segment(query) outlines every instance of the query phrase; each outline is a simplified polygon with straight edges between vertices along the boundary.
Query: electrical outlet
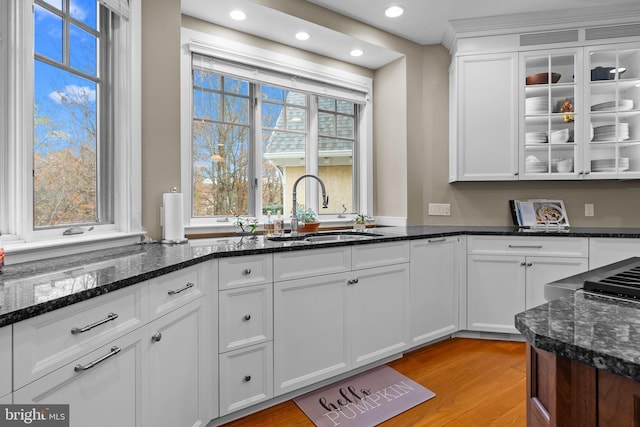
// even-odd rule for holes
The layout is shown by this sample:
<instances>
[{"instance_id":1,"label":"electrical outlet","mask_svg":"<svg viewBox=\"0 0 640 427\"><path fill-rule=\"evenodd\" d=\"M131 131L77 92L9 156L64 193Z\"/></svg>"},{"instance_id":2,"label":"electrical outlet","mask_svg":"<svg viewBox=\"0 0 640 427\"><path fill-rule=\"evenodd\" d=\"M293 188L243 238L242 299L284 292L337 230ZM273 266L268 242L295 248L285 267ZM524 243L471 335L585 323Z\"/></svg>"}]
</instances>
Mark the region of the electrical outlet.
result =
<instances>
[{"instance_id":1,"label":"electrical outlet","mask_svg":"<svg viewBox=\"0 0 640 427\"><path fill-rule=\"evenodd\" d=\"M593 217L594 215L594 204L585 204L585 216L588 217Z\"/></svg>"},{"instance_id":2,"label":"electrical outlet","mask_svg":"<svg viewBox=\"0 0 640 427\"><path fill-rule=\"evenodd\" d=\"M450 204L429 203L428 208L428 214L431 216L450 216L451 214L451 209Z\"/></svg>"}]
</instances>

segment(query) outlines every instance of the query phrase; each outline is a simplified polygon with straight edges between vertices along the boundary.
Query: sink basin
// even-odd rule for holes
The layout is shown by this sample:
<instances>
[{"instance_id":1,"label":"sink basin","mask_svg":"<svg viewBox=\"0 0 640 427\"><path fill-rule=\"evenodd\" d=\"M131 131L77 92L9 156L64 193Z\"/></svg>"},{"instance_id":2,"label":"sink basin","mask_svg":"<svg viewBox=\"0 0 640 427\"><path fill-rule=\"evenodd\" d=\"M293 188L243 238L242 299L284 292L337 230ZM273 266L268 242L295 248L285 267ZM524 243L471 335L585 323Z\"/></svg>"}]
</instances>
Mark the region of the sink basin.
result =
<instances>
[{"instance_id":1,"label":"sink basin","mask_svg":"<svg viewBox=\"0 0 640 427\"><path fill-rule=\"evenodd\" d=\"M344 231L340 231L336 232L327 232L303 234L296 236L272 237L268 238L269 240L276 241L301 241L311 243L322 243L341 242L363 240L367 240L382 236L381 234L366 232Z\"/></svg>"}]
</instances>

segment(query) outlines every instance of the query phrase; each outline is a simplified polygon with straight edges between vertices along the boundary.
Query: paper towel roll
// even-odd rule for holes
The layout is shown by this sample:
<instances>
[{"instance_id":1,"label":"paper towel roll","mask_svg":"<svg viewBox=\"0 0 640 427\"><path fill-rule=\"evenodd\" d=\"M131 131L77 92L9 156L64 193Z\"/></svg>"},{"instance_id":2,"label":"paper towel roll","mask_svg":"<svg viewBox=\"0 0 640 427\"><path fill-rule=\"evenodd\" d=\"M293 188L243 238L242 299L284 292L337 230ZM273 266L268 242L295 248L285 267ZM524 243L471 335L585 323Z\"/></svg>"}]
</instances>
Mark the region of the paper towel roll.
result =
<instances>
[{"instance_id":1,"label":"paper towel roll","mask_svg":"<svg viewBox=\"0 0 640 427\"><path fill-rule=\"evenodd\" d=\"M169 193L163 193L163 240L170 241L180 241L185 239L184 232L184 228L182 215L183 209L183 199L181 193L173 192Z\"/></svg>"}]
</instances>

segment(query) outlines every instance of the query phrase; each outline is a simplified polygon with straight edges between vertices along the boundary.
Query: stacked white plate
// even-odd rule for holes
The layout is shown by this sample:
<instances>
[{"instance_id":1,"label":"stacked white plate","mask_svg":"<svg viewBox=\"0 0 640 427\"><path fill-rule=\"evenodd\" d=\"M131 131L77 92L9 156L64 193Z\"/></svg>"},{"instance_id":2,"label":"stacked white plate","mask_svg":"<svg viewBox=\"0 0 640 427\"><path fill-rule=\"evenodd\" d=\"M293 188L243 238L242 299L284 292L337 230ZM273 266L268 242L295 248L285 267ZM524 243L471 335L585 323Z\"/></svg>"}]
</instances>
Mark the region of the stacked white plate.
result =
<instances>
[{"instance_id":1,"label":"stacked white plate","mask_svg":"<svg viewBox=\"0 0 640 427\"><path fill-rule=\"evenodd\" d=\"M568 128L564 128L559 130L551 131L550 138L549 137L550 142L554 144L557 143L564 143L568 141L570 136L570 133Z\"/></svg>"},{"instance_id":2,"label":"stacked white plate","mask_svg":"<svg viewBox=\"0 0 640 427\"><path fill-rule=\"evenodd\" d=\"M526 143L546 143L548 142L547 138L547 134L544 132L526 132L525 137Z\"/></svg>"},{"instance_id":3,"label":"stacked white plate","mask_svg":"<svg viewBox=\"0 0 640 427\"><path fill-rule=\"evenodd\" d=\"M624 171L629 169L629 158L622 157L618 159L617 170L616 167L616 159L597 159L591 161L591 172L609 172Z\"/></svg>"},{"instance_id":4,"label":"stacked white plate","mask_svg":"<svg viewBox=\"0 0 640 427\"><path fill-rule=\"evenodd\" d=\"M544 173L548 172L548 162L544 161L540 161L536 156L531 155L526 158L525 163L525 168L527 173Z\"/></svg>"},{"instance_id":5,"label":"stacked white plate","mask_svg":"<svg viewBox=\"0 0 640 427\"><path fill-rule=\"evenodd\" d=\"M548 97L536 97L526 98L525 103L525 108L526 114L547 114L549 111L549 101Z\"/></svg>"},{"instance_id":6,"label":"stacked white plate","mask_svg":"<svg viewBox=\"0 0 640 427\"><path fill-rule=\"evenodd\" d=\"M594 129L594 136L593 141L602 142L612 142L618 140L620 141L629 139L629 123L619 123L616 125L607 125L596 127Z\"/></svg>"},{"instance_id":7,"label":"stacked white plate","mask_svg":"<svg viewBox=\"0 0 640 427\"><path fill-rule=\"evenodd\" d=\"M633 100L627 99L621 99L616 102L615 100L601 103L597 104L591 106L591 111L597 112L614 111L627 111L633 109L634 104Z\"/></svg>"}]
</instances>

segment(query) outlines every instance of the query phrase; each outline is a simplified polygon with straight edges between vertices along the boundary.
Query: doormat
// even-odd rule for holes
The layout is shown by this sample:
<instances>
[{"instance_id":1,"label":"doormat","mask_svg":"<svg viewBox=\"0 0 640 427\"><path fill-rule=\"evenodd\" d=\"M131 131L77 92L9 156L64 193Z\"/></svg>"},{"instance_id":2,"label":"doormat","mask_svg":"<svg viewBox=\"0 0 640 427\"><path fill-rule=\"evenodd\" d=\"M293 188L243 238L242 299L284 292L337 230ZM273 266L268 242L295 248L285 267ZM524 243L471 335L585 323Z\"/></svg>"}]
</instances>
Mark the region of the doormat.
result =
<instances>
[{"instance_id":1,"label":"doormat","mask_svg":"<svg viewBox=\"0 0 640 427\"><path fill-rule=\"evenodd\" d=\"M435 396L433 392L427 389L391 368L383 365L293 399L296 404L317 427L370 427L375 426Z\"/></svg>"}]
</instances>

